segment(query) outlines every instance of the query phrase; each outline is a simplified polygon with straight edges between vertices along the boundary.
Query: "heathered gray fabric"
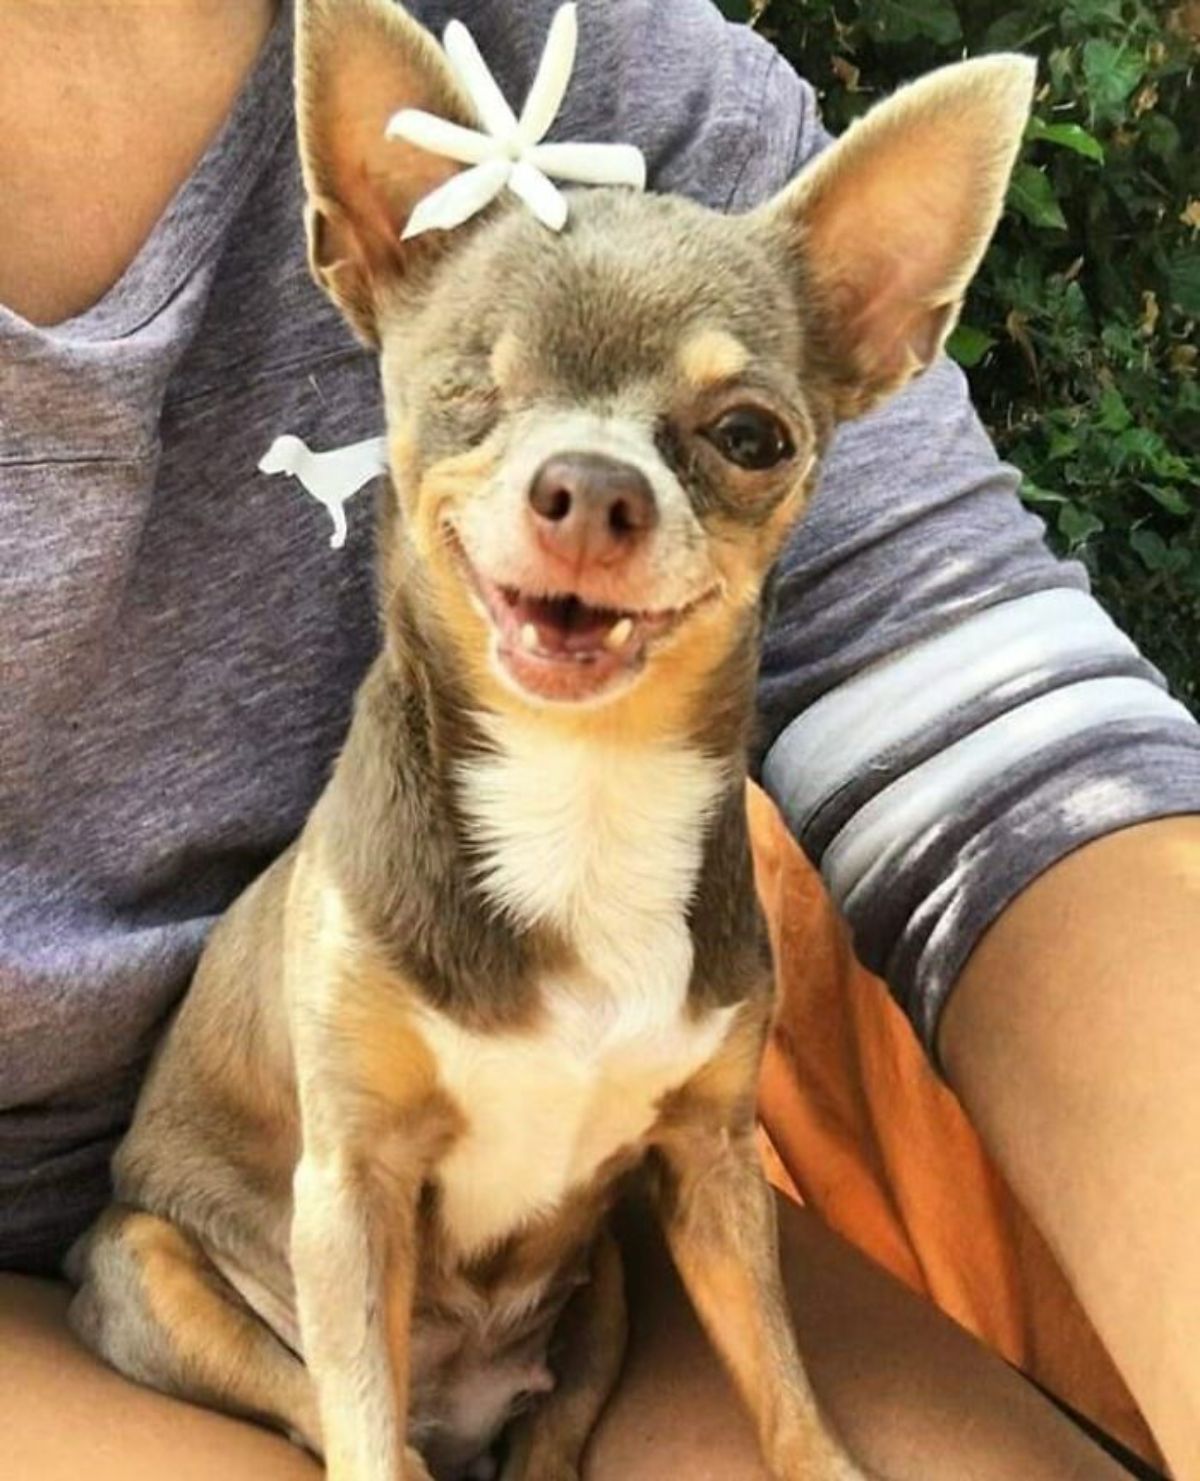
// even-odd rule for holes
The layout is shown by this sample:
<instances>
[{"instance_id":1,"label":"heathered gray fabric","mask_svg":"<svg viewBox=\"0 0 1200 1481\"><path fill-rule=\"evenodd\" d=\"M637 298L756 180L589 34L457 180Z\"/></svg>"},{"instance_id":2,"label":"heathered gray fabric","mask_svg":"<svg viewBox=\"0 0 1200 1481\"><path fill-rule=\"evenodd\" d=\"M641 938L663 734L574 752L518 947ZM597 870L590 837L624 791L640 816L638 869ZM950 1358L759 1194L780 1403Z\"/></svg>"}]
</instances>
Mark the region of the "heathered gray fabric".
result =
<instances>
[{"instance_id":1,"label":"heathered gray fabric","mask_svg":"<svg viewBox=\"0 0 1200 1481\"><path fill-rule=\"evenodd\" d=\"M215 917L301 826L341 738L354 685L372 651L369 493L351 503L348 546L330 550L328 515L292 481L258 475L255 463L277 432L296 432L317 449L342 446L382 430L374 367L308 280L301 231L301 194L291 118L290 23L282 16L230 120L120 283L89 312L47 331L0 308L0 1265L48 1268L105 1198L107 1159L127 1116L147 1055ZM947 367L841 438L814 510L790 550L764 674L764 745L805 705L870 662L1003 595L1084 580L1078 569L1054 564L973 420L958 373ZM655 184L734 209L763 198L822 143L811 93L759 38L725 24L704 0L583 0L581 63L556 135L634 141L646 150ZM1043 816L1037 775L957 824L951 850L915 859L876 909L855 912L874 961L895 963L900 994L928 1034L943 981L937 971L1034 872L1096 830L1160 813L1200 809L1199 749L1191 736L1142 735L1056 757L1053 785L1114 775L1137 802L1092 824L1051 815L1029 843L1030 820ZM442 0L413 6L437 30L454 13L471 26L511 97L527 88L556 0ZM978 838L1004 865L997 882L977 872L959 876L948 950L937 944L937 883ZM985 843L1011 817L1025 830L1018 850ZM886 940L871 931L875 916L889 920ZM935 579L952 551L954 579Z\"/></svg>"},{"instance_id":2,"label":"heathered gray fabric","mask_svg":"<svg viewBox=\"0 0 1200 1481\"><path fill-rule=\"evenodd\" d=\"M835 832L906 772L1006 710L1089 678L1137 674L1150 685L1163 682L1151 665L1110 648L1068 664L1032 667L1024 684L982 696L968 710L945 711L940 725L912 738L899 754L878 753L846 791L803 820L795 806L787 727L819 699L987 607L1057 587L1087 589L1081 565L1056 560L1044 544L1042 525L1017 502L1018 474L998 460L970 406L965 379L955 365L943 361L884 409L841 429L814 501L782 560L773 622L765 638L760 686L760 758L764 783L813 861L821 865ZM850 923L858 956L888 984L933 1057L942 1008L965 961L988 925L1039 874L1082 844L1131 824L1169 815L1200 813L1200 726L1164 719L1152 726L1114 722L1014 759L996 776L872 869L872 887L835 897Z\"/></svg>"}]
</instances>

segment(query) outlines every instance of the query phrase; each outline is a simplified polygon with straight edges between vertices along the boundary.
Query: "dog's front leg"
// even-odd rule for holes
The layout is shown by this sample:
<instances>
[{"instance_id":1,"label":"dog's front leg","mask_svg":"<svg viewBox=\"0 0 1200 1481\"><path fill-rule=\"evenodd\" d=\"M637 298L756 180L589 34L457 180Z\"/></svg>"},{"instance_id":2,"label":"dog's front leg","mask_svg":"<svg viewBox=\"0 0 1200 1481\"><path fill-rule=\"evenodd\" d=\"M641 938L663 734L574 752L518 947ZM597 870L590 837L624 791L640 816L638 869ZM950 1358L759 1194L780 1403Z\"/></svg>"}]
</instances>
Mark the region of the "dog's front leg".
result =
<instances>
[{"instance_id":1,"label":"dog's front leg","mask_svg":"<svg viewBox=\"0 0 1200 1481\"><path fill-rule=\"evenodd\" d=\"M667 1241L680 1276L702 1323L753 1416L767 1468L774 1481L865 1481L864 1475L824 1426L797 1348L780 1275L774 1200L759 1165L752 1124L718 1125L707 1115L677 1123L660 1144L659 1202Z\"/></svg>"},{"instance_id":2,"label":"dog's front leg","mask_svg":"<svg viewBox=\"0 0 1200 1481\"><path fill-rule=\"evenodd\" d=\"M327 1472L332 1481L431 1481L420 1456L405 1445L409 1380L409 1337L417 1254L417 1214L422 1180L418 1169L389 1170L385 1192L364 1161L344 1147L307 1148L295 1173L291 1252L305 1360L316 1382Z\"/></svg>"}]
</instances>

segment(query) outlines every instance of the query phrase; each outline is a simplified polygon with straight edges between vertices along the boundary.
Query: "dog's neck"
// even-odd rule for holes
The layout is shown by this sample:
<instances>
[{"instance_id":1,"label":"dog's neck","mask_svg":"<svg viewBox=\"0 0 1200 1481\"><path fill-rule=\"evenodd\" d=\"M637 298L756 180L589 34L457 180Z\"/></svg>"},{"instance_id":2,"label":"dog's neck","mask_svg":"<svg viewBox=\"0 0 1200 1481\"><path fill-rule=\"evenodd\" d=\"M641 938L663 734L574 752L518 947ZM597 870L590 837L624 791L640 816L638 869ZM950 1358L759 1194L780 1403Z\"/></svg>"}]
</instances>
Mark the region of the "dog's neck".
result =
<instances>
[{"instance_id":1,"label":"dog's neck","mask_svg":"<svg viewBox=\"0 0 1200 1481\"><path fill-rule=\"evenodd\" d=\"M568 942L586 971L605 984L679 975L669 964L675 959L686 983L692 954L686 916L699 874L710 821L730 781L724 764L685 744L635 744L621 747L583 733L548 733L535 722L496 716L486 724L495 749L456 768L458 800L476 846L480 884L490 902L526 930L549 928Z\"/></svg>"},{"instance_id":2,"label":"dog's neck","mask_svg":"<svg viewBox=\"0 0 1200 1481\"><path fill-rule=\"evenodd\" d=\"M360 693L348 742L322 806L333 859L353 907L406 976L419 983L437 1005L476 1025L526 1018L539 977L581 967L592 980L637 980L648 950L697 961L695 916L698 897L749 890L743 817L744 737L753 665L728 663L696 710L704 719L688 734L618 744L599 731L542 724L538 714L504 714L479 707L435 614L423 611L415 588L390 594L386 647Z\"/></svg>"}]
</instances>

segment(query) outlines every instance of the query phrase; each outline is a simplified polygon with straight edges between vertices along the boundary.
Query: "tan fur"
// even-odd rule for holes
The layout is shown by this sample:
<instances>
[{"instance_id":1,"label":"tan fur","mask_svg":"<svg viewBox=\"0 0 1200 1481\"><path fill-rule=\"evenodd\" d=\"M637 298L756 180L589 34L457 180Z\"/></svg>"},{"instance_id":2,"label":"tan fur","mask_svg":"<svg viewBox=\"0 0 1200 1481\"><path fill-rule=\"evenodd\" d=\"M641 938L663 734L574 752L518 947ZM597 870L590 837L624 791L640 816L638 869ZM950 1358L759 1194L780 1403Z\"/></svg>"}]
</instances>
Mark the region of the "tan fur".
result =
<instances>
[{"instance_id":1,"label":"tan fur","mask_svg":"<svg viewBox=\"0 0 1200 1481\"><path fill-rule=\"evenodd\" d=\"M779 1278L772 1196L754 1162L754 1085L768 1018L761 1007L749 1004L713 1060L686 1086L665 1102L657 1140L665 1233L680 1275L699 1316L731 1374L756 1423L770 1475L797 1479L811 1475L842 1481L859 1481L861 1474L825 1432L797 1350Z\"/></svg>"},{"instance_id":2,"label":"tan fur","mask_svg":"<svg viewBox=\"0 0 1200 1481\"><path fill-rule=\"evenodd\" d=\"M745 346L734 336L723 330L708 328L700 331L686 341L679 350L678 361L681 372L696 390L704 390L737 377L747 366L751 357Z\"/></svg>"},{"instance_id":3,"label":"tan fur","mask_svg":"<svg viewBox=\"0 0 1200 1481\"><path fill-rule=\"evenodd\" d=\"M734 221L683 201L606 190L573 197L570 228L557 236L503 204L466 230L399 242L412 204L454 167L381 137L390 112L411 105L465 121L468 111L435 44L392 0L299 0L299 114L313 270L360 335L381 346L393 482L379 528L383 649L361 687L343 753L299 840L227 912L155 1059L113 1171L117 1201L73 1253L76 1329L113 1363L142 1382L276 1424L324 1456L331 1481L466 1481L509 1426L507 1481L577 1481L585 1444L619 1370L626 1321L606 1214L639 1168L651 1169L672 1253L698 1312L750 1409L774 1481L862 1481L820 1418L786 1315L769 1200L753 1148L755 1085L772 1003L766 935L753 890L742 798L760 607L769 569L810 491L836 419L862 410L928 360L946 332L997 212L1029 82L1023 62L981 62L915 86L858 128L766 209ZM545 460L571 455L624 464L654 516L570 578L551 562L528 500ZM504 593L602 626L610 650L560 657L580 702L553 702L518 682ZM719 422L733 408L770 418L779 437L764 461L721 446ZM621 649L617 618L642 646Z\"/></svg>"},{"instance_id":4,"label":"tan fur","mask_svg":"<svg viewBox=\"0 0 1200 1481\"><path fill-rule=\"evenodd\" d=\"M170 1222L154 1215L114 1208L104 1214L75 1258L88 1261L90 1280L73 1302L71 1317L77 1332L99 1351L121 1351L121 1367L134 1379L250 1417L269 1416L310 1448L320 1444L314 1389L301 1363L264 1324L241 1305L197 1244ZM120 1306L105 1305L95 1294L110 1285L122 1291Z\"/></svg>"},{"instance_id":5,"label":"tan fur","mask_svg":"<svg viewBox=\"0 0 1200 1481\"><path fill-rule=\"evenodd\" d=\"M493 379L502 392L510 395L519 394L524 384L522 373L524 354L519 334L509 331L499 337L490 357L489 365Z\"/></svg>"},{"instance_id":6,"label":"tan fur","mask_svg":"<svg viewBox=\"0 0 1200 1481\"><path fill-rule=\"evenodd\" d=\"M799 482L752 534L714 521L714 564L720 573L729 606L734 611L751 609L761 596L763 572L771 566L778 555L789 532L802 511L811 492L814 479L811 472Z\"/></svg>"}]
</instances>

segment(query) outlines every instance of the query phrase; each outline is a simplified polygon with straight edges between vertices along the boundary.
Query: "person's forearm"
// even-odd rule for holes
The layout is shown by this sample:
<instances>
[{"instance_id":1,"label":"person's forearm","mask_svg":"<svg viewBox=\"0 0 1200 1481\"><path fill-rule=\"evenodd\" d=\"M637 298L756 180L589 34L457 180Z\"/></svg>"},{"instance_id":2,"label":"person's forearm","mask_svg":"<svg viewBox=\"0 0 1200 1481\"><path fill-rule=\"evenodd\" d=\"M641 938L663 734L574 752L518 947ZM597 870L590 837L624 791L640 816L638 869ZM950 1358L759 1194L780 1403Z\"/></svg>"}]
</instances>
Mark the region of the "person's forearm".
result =
<instances>
[{"instance_id":1,"label":"person's forearm","mask_svg":"<svg viewBox=\"0 0 1200 1481\"><path fill-rule=\"evenodd\" d=\"M1009 1179L1050 1241L1179 1478L1200 1477L1200 816L1144 824L1091 843L1044 874L1003 913L971 956L945 1012L939 1045L950 1078Z\"/></svg>"}]
</instances>

